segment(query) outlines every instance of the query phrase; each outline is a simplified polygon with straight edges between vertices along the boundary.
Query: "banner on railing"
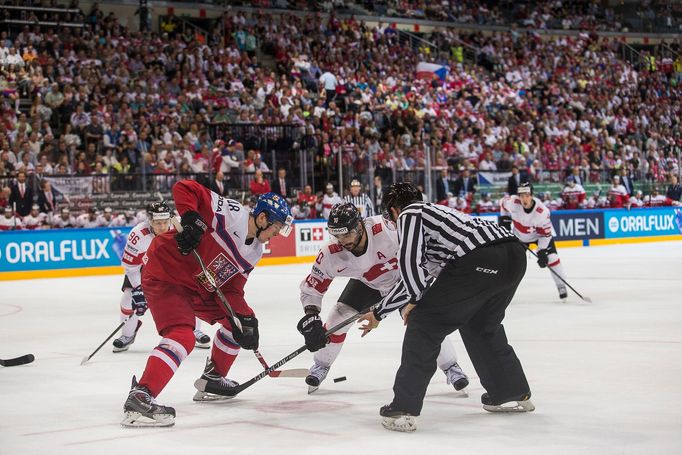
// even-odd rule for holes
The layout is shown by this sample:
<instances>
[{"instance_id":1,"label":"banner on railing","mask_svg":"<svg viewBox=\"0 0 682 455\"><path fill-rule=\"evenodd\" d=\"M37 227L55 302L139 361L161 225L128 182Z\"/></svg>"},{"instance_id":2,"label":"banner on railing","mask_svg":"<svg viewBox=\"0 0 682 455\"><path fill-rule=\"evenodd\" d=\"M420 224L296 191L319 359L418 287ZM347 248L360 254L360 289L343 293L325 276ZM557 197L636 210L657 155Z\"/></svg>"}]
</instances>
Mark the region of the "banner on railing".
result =
<instances>
[{"instance_id":1,"label":"banner on railing","mask_svg":"<svg viewBox=\"0 0 682 455\"><path fill-rule=\"evenodd\" d=\"M478 171L477 173L479 185L494 185L498 186L507 184L509 178L513 174L510 172L494 172Z\"/></svg>"},{"instance_id":2,"label":"banner on railing","mask_svg":"<svg viewBox=\"0 0 682 455\"><path fill-rule=\"evenodd\" d=\"M678 235L682 234L682 208L674 207L663 207L659 208L642 209L628 211L622 210L610 210L604 212L605 238L641 237L667 235Z\"/></svg>"},{"instance_id":3,"label":"banner on railing","mask_svg":"<svg viewBox=\"0 0 682 455\"><path fill-rule=\"evenodd\" d=\"M60 193L68 197L75 196L90 196L92 193L92 177L56 177L50 176L43 178L52 184L53 188Z\"/></svg>"}]
</instances>

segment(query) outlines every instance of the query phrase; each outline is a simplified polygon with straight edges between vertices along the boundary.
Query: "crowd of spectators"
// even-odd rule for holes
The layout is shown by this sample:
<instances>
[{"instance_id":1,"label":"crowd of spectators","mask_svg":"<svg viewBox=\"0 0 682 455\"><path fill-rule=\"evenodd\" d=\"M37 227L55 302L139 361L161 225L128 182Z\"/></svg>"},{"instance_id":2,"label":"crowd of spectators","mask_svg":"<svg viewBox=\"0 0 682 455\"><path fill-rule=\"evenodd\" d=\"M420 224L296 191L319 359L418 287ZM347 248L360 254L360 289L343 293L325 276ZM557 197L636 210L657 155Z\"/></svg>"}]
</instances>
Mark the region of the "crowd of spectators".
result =
<instances>
[{"instance_id":1,"label":"crowd of spectators","mask_svg":"<svg viewBox=\"0 0 682 455\"><path fill-rule=\"evenodd\" d=\"M36 190L44 176L54 175L96 176L102 191L137 188L139 174L163 177L154 181L167 190L175 179L210 174L204 183L259 193L268 187L271 173L259 151L227 139L214 142L206 128L206 122L296 125L317 144L316 164L335 170L340 163L346 176L357 176L368 188L372 174L381 176L385 185L406 172L423 172L428 153L434 170L444 170L452 181L467 173L510 171L516 165L532 183L559 182L576 173L586 182L608 182L623 171L635 181L665 186L679 170L682 60L639 68L617 58L618 42L588 34L546 40L530 33L462 34L450 29L435 30L432 36L442 52L401 44L397 31L386 23L371 28L359 21L335 16L227 13L205 40L192 33L140 33L122 26L114 15L104 15L96 5L85 17L86 28L44 29L28 25L16 34L0 33L0 83L4 97L0 125L0 181L12 184L23 170ZM418 79L415 69L420 60L446 64L451 69L444 79ZM476 46L488 65L464 61L462 46ZM257 50L274 56L275 70L261 64ZM28 114L20 111L18 101L23 95L33 102ZM291 183L286 196L296 198ZM246 173L254 173L247 181L240 178Z\"/></svg>"}]
</instances>

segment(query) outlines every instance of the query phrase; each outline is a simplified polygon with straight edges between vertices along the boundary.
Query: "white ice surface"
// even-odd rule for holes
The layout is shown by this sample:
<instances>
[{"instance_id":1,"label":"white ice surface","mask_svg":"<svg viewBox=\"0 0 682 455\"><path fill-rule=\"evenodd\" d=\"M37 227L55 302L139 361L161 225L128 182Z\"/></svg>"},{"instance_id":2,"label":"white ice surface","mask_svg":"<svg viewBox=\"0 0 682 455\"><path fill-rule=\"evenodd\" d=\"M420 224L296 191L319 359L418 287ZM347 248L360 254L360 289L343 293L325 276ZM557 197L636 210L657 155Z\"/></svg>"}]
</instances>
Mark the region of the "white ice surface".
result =
<instances>
[{"instance_id":1,"label":"white ice surface","mask_svg":"<svg viewBox=\"0 0 682 455\"><path fill-rule=\"evenodd\" d=\"M378 408L392 399L392 384L399 361L403 328L396 314L362 340L354 327L328 379L317 393L309 396L302 379L263 379L231 401L209 404L192 402L193 382L202 370L208 350L195 350L185 361L158 400L177 409L176 427L168 429L125 429L119 425L132 374L141 375L148 355L158 340L149 314L130 352L113 354L109 342L85 367L78 364L117 326L120 276L0 282L0 359L34 353L37 361L27 366L0 368L0 454L219 454L398 454L504 454L681 454L682 444L682 242L567 249L559 251L570 283L595 301L586 305L570 292L568 302L561 304L549 275L532 262L505 319L506 330L527 374L537 409L531 414L499 415L484 412L479 404L482 390L458 334L453 335L462 366L471 377L468 397L458 397L438 370L428 390L416 434L386 432L379 423ZM271 364L300 346L303 338L294 330L301 313L297 287L310 265L257 267L247 285L246 296L260 318L261 352ZM259 364L252 353L243 350L229 376L243 382L259 373ZM322 310L324 316L346 282L338 279L331 287ZM284 367L309 367L312 355L306 352ZM346 382L332 383L332 377L347 376Z\"/></svg>"}]
</instances>

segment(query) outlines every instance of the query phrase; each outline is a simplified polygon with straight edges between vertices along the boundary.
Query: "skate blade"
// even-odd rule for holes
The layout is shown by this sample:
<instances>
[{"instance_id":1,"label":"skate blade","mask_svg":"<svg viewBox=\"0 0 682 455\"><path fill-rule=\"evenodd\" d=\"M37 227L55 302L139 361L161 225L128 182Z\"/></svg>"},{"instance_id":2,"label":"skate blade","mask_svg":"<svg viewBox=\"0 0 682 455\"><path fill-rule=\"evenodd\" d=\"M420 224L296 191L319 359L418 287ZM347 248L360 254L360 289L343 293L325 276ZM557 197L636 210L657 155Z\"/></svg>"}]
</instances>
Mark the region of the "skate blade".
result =
<instances>
[{"instance_id":1,"label":"skate blade","mask_svg":"<svg viewBox=\"0 0 682 455\"><path fill-rule=\"evenodd\" d=\"M529 399L524 401L519 401L511 402L500 405L483 405L483 409L489 412L507 413L514 412L531 412L535 410L535 406L533 404Z\"/></svg>"},{"instance_id":2,"label":"skate blade","mask_svg":"<svg viewBox=\"0 0 682 455\"><path fill-rule=\"evenodd\" d=\"M416 421L416 417L408 415L402 415L404 416L392 417L382 417L382 425L385 429L393 431L404 432L413 432L417 430Z\"/></svg>"},{"instance_id":3,"label":"skate blade","mask_svg":"<svg viewBox=\"0 0 682 455\"><path fill-rule=\"evenodd\" d=\"M204 349L208 349L211 347L211 343L202 343L196 342L195 344L195 348Z\"/></svg>"},{"instance_id":4,"label":"skate blade","mask_svg":"<svg viewBox=\"0 0 682 455\"><path fill-rule=\"evenodd\" d=\"M116 353L128 351L128 350L130 346L129 345L121 348L113 347L112 350L113 353Z\"/></svg>"},{"instance_id":5,"label":"skate blade","mask_svg":"<svg viewBox=\"0 0 682 455\"><path fill-rule=\"evenodd\" d=\"M308 388L308 393L309 395L313 393L319 389L319 386L313 386L309 385Z\"/></svg>"},{"instance_id":6,"label":"skate blade","mask_svg":"<svg viewBox=\"0 0 682 455\"><path fill-rule=\"evenodd\" d=\"M156 427L168 427L174 425L174 416L170 414L159 414L152 418L147 417L138 412L129 411L125 413L125 417L121 423L123 427L135 428Z\"/></svg>"},{"instance_id":7,"label":"skate blade","mask_svg":"<svg viewBox=\"0 0 682 455\"><path fill-rule=\"evenodd\" d=\"M225 401L234 398L234 396L228 396L213 394L207 392L201 391L197 391L193 397L193 401L198 402L210 402Z\"/></svg>"}]
</instances>

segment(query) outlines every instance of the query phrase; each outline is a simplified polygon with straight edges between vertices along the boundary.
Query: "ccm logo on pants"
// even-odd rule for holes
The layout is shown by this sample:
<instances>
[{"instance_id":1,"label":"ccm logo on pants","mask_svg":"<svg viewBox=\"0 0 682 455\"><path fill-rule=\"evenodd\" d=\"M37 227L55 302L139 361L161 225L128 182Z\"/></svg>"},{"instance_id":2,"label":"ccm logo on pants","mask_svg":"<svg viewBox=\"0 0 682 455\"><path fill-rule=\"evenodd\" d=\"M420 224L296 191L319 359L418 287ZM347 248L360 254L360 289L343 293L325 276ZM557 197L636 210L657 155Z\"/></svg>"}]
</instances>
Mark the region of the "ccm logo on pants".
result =
<instances>
[{"instance_id":1,"label":"ccm logo on pants","mask_svg":"<svg viewBox=\"0 0 682 455\"><path fill-rule=\"evenodd\" d=\"M488 274L497 274L498 272L498 270L484 268L480 267L476 267L476 271Z\"/></svg>"}]
</instances>

